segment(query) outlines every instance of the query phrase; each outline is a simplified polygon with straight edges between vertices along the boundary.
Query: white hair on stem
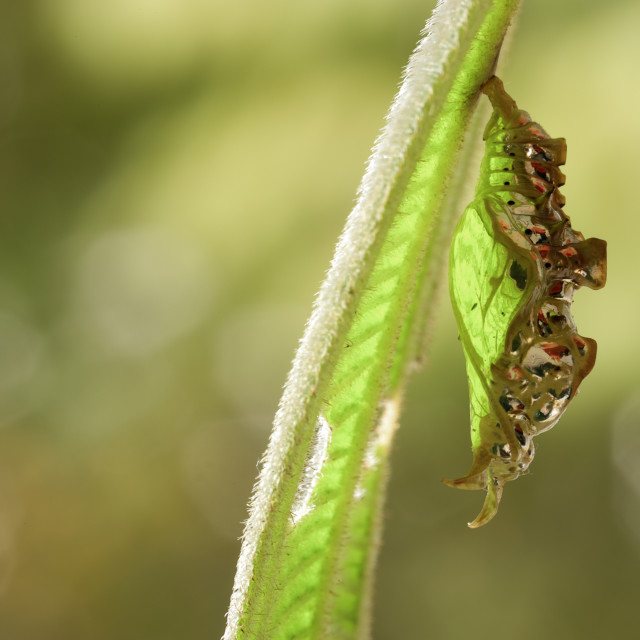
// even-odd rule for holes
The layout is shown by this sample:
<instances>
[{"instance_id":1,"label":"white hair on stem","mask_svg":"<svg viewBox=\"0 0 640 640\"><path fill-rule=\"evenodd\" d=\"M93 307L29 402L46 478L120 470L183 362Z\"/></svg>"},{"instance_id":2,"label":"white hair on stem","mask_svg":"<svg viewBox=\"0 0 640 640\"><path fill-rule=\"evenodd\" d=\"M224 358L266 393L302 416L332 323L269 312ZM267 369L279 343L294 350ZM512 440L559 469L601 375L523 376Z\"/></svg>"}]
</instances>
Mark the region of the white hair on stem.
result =
<instances>
[{"instance_id":1,"label":"white hair on stem","mask_svg":"<svg viewBox=\"0 0 640 640\"><path fill-rule=\"evenodd\" d=\"M323 365L339 331L341 319L347 308L367 253L374 244L389 197L406 160L409 147L418 130L435 85L445 75L448 59L458 49L460 32L466 25L473 0L440 0L424 29L422 38L409 60L400 88L388 114L386 124L375 144L359 189L356 205L349 216L326 278L321 287L292 365L274 422L273 429L249 506L249 516L244 533L223 640L234 640L237 635L253 573L255 555L270 512L270 504L282 476L287 455L293 446L295 427L304 419L307 405L318 383Z\"/></svg>"}]
</instances>

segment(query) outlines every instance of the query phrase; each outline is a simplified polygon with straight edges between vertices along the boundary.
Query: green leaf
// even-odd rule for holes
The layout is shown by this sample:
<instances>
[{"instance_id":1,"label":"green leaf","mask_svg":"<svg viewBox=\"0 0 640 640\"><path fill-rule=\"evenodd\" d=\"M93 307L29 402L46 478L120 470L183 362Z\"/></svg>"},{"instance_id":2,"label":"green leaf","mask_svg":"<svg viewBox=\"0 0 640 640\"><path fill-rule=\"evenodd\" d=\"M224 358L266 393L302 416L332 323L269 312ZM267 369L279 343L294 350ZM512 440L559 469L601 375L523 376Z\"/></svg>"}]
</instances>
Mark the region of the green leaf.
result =
<instances>
[{"instance_id":1,"label":"green leaf","mask_svg":"<svg viewBox=\"0 0 640 640\"><path fill-rule=\"evenodd\" d=\"M481 86L491 74L509 21L518 1L446 1L439 3L413 56L384 131L376 145L360 189L358 202L349 218L299 348L288 379L250 507L224 640L239 638L272 640L367 637L368 611L389 453L408 370L420 355L425 319L430 315L452 217L443 215L445 193Z\"/></svg>"}]
</instances>

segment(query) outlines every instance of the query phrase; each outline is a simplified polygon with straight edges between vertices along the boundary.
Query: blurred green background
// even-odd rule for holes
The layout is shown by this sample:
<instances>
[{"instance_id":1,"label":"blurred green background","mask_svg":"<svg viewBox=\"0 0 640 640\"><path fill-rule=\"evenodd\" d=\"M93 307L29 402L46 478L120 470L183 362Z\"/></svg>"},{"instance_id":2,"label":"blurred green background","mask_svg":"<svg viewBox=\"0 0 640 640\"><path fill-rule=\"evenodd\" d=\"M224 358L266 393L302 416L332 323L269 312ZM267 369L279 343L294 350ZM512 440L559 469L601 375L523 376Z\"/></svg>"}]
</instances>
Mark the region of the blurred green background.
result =
<instances>
[{"instance_id":1,"label":"blurred green background","mask_svg":"<svg viewBox=\"0 0 640 640\"><path fill-rule=\"evenodd\" d=\"M291 358L355 193L367 156L432 3L407 0L224 3L219 0L60 0L2 3L0 35L0 638L13 640L212 639L222 634L248 498ZM599 341L598 363L560 425L539 439L531 475L507 486L499 517L483 530L469 531L465 525L479 510L483 495L446 489L438 480L465 473L471 460L464 364L447 298L443 295L428 368L412 379L395 448L374 609L374 638L579 638L630 637L640 595L640 409L637 240L640 131L638 74L640 6L635 0L584 1L526 0L502 73L508 90L551 134L568 138L567 211L584 234L609 241L609 281L604 291L579 291L574 309L580 332Z\"/></svg>"}]
</instances>

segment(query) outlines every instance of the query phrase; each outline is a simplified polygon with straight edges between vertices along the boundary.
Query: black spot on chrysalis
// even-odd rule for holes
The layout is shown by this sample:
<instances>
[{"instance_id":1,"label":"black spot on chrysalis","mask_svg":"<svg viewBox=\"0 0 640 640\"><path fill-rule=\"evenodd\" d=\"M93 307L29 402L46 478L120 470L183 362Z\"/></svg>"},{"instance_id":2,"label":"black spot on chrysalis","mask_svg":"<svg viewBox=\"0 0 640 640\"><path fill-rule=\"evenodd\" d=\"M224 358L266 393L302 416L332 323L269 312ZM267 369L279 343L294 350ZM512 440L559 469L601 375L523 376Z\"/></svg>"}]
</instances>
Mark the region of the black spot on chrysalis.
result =
<instances>
[{"instance_id":1,"label":"black spot on chrysalis","mask_svg":"<svg viewBox=\"0 0 640 640\"><path fill-rule=\"evenodd\" d=\"M516 282L517 289L523 290L526 288L527 280L527 269L516 260L514 260L511 265L509 273L510 277Z\"/></svg>"}]
</instances>

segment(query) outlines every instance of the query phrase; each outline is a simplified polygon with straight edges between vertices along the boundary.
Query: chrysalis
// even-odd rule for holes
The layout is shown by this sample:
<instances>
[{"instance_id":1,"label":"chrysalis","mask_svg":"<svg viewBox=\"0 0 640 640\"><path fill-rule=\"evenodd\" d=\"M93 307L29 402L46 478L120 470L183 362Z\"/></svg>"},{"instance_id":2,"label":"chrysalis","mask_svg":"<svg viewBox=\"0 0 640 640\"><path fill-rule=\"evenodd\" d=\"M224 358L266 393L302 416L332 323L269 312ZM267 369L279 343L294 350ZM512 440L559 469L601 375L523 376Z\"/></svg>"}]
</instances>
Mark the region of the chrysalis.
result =
<instances>
[{"instance_id":1,"label":"chrysalis","mask_svg":"<svg viewBox=\"0 0 640 640\"><path fill-rule=\"evenodd\" d=\"M466 359L469 383L473 464L465 477L443 482L456 488L488 491L481 513L469 526L480 527L496 514L504 483L526 473L534 455L533 438L556 424L596 360L596 341L579 336L571 314L572 293L582 285L599 290L606 281L606 242L595 238L586 239L571 227L570 219L563 213L564 198L559 191L565 180L558 166L565 163L566 145L564 138L552 138L524 112L519 109L495 76L482 87L494 110L484 134L486 148L474 201L467 207L455 230L450 255L450 294Z\"/></svg>"}]
</instances>

